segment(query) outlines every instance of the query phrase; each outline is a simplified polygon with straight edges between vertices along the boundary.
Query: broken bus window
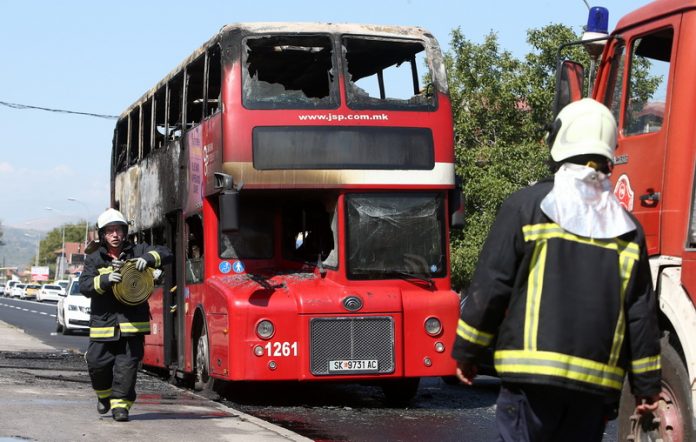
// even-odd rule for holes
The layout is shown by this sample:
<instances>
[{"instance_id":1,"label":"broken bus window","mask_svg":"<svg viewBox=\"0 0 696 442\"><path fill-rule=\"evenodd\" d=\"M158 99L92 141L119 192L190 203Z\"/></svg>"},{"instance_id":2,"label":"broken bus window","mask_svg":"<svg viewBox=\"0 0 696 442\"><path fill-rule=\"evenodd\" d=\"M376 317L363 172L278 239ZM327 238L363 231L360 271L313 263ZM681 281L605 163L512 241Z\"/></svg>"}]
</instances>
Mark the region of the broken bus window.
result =
<instances>
[{"instance_id":1,"label":"broken bus window","mask_svg":"<svg viewBox=\"0 0 696 442\"><path fill-rule=\"evenodd\" d=\"M425 55L425 48L421 42L405 40L390 40L361 37L344 37L343 48L347 68L346 77L349 107L356 109L389 108L434 109L435 101L432 85L425 79L432 78Z\"/></svg>"},{"instance_id":2,"label":"broken bus window","mask_svg":"<svg viewBox=\"0 0 696 442\"><path fill-rule=\"evenodd\" d=\"M244 61L244 85L243 98L245 107L260 109L287 108L333 108L337 106L337 89L335 84L331 40L329 36L316 35L294 36L281 36L250 37L245 40Z\"/></svg>"}]
</instances>

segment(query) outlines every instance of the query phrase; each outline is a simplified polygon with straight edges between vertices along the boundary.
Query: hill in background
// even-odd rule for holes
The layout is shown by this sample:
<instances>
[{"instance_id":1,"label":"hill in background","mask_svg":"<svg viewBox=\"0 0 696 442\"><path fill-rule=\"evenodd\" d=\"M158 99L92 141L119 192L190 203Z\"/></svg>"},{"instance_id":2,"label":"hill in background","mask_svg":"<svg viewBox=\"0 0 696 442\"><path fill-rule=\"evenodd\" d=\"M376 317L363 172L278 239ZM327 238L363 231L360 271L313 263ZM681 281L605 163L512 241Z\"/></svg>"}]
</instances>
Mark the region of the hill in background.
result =
<instances>
[{"instance_id":1,"label":"hill in background","mask_svg":"<svg viewBox=\"0 0 696 442\"><path fill-rule=\"evenodd\" d=\"M17 267L21 270L30 268L33 263L34 256L36 255L38 241L46 235L46 232L35 230L10 227L2 225L3 235L2 240L4 245L0 247L0 267Z\"/></svg>"}]
</instances>

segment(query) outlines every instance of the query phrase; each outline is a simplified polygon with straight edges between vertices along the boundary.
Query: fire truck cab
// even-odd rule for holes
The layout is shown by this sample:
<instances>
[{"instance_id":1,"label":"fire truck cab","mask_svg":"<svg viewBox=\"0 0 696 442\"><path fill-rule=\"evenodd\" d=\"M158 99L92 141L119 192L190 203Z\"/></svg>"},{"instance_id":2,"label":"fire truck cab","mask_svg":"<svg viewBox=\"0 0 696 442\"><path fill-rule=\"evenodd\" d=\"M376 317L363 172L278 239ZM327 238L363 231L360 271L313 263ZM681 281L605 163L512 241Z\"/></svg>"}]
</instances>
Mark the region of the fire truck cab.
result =
<instances>
[{"instance_id":1,"label":"fire truck cab","mask_svg":"<svg viewBox=\"0 0 696 442\"><path fill-rule=\"evenodd\" d=\"M696 280L696 125L693 120L696 113L696 56L696 0L656 0L632 12L620 19L615 30L604 37L597 38L603 31L595 28L598 22L606 22L602 8L592 8L585 39L597 68L591 94L613 112L619 125L619 136L612 175L615 193L624 206L636 216L645 230L654 284L659 300L661 328L664 332L662 356L663 386L660 406L654 417L642 423L632 414L635 404L628 388L624 389L619 419L620 440L655 440L688 441L695 437L694 402L696 398ZM582 87L578 64L563 62L558 73L556 110L564 104L559 101L578 98Z\"/></svg>"}]
</instances>

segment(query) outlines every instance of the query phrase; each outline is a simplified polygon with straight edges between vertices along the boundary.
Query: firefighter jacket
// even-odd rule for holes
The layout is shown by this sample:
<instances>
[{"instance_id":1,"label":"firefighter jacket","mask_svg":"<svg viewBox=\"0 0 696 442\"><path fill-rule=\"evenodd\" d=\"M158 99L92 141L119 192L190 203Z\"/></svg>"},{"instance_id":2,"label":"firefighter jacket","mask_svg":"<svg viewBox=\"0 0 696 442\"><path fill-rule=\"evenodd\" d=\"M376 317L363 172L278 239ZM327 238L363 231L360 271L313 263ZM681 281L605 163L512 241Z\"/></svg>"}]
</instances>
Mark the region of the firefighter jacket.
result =
<instances>
[{"instance_id":1,"label":"firefighter jacket","mask_svg":"<svg viewBox=\"0 0 696 442\"><path fill-rule=\"evenodd\" d=\"M628 372L634 396L650 396L660 391L660 348L655 295L653 290L643 231L636 220L637 229L616 238L596 239L578 236L564 230L548 218L540 209L540 203L553 187L553 180L546 180L516 192L503 203L481 253L471 284L463 301L452 357L459 361L480 362L488 346L494 345L494 366L501 379L508 382L542 384L616 397L621 391L624 375Z\"/></svg>"},{"instance_id":2,"label":"firefighter jacket","mask_svg":"<svg viewBox=\"0 0 696 442\"><path fill-rule=\"evenodd\" d=\"M108 254L106 248L102 246L96 251L88 255L79 281L81 293L91 299L90 339L96 341L114 341L119 340L121 336L130 336L150 333L150 321L149 306L147 302L132 306L121 303L114 296L108 277L114 269L111 263L113 259ZM170 250L161 246L151 246L146 243L134 244L126 241L122 253L122 260L126 260L141 257L147 261L149 267L157 268L172 261L172 254Z\"/></svg>"}]
</instances>

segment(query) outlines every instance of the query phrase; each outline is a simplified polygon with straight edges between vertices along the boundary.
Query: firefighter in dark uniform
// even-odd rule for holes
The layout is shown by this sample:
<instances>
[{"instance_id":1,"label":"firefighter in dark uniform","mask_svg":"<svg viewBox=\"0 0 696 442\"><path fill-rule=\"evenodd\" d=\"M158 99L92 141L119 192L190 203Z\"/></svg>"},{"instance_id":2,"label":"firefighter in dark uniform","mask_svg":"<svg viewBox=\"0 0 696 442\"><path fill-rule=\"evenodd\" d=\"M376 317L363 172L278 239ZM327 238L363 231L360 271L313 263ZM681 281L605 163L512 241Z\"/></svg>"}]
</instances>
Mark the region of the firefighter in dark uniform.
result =
<instances>
[{"instance_id":1,"label":"firefighter in dark uniform","mask_svg":"<svg viewBox=\"0 0 696 442\"><path fill-rule=\"evenodd\" d=\"M133 244L127 240L128 223L123 215L115 209L109 209L98 217L99 249L87 256L84 268L79 280L81 294L91 298L90 343L85 357L92 384L97 396L97 410L101 415L111 410L115 421L128 421L128 412L136 398L135 386L138 367L144 352L144 335L150 333L149 308L147 301L132 306L118 301L111 288L123 279L119 271L126 261L133 260L137 270L142 272L147 268L158 268L172 260L171 250L161 246L151 246L145 243Z\"/></svg>"},{"instance_id":2,"label":"firefighter in dark uniform","mask_svg":"<svg viewBox=\"0 0 696 442\"><path fill-rule=\"evenodd\" d=\"M558 169L553 177L516 192L503 203L482 250L471 284L462 303L453 356L458 362L457 377L470 386L488 346L494 345L494 364L502 383L496 410L496 423L502 441L601 441L610 404L617 405L626 372L637 401L637 413L656 410L659 399L661 370L658 320L643 230L635 218L620 206L608 178L617 138L616 123L610 111L600 103L588 98L569 104L559 114L548 137L552 157Z\"/></svg>"}]
</instances>

